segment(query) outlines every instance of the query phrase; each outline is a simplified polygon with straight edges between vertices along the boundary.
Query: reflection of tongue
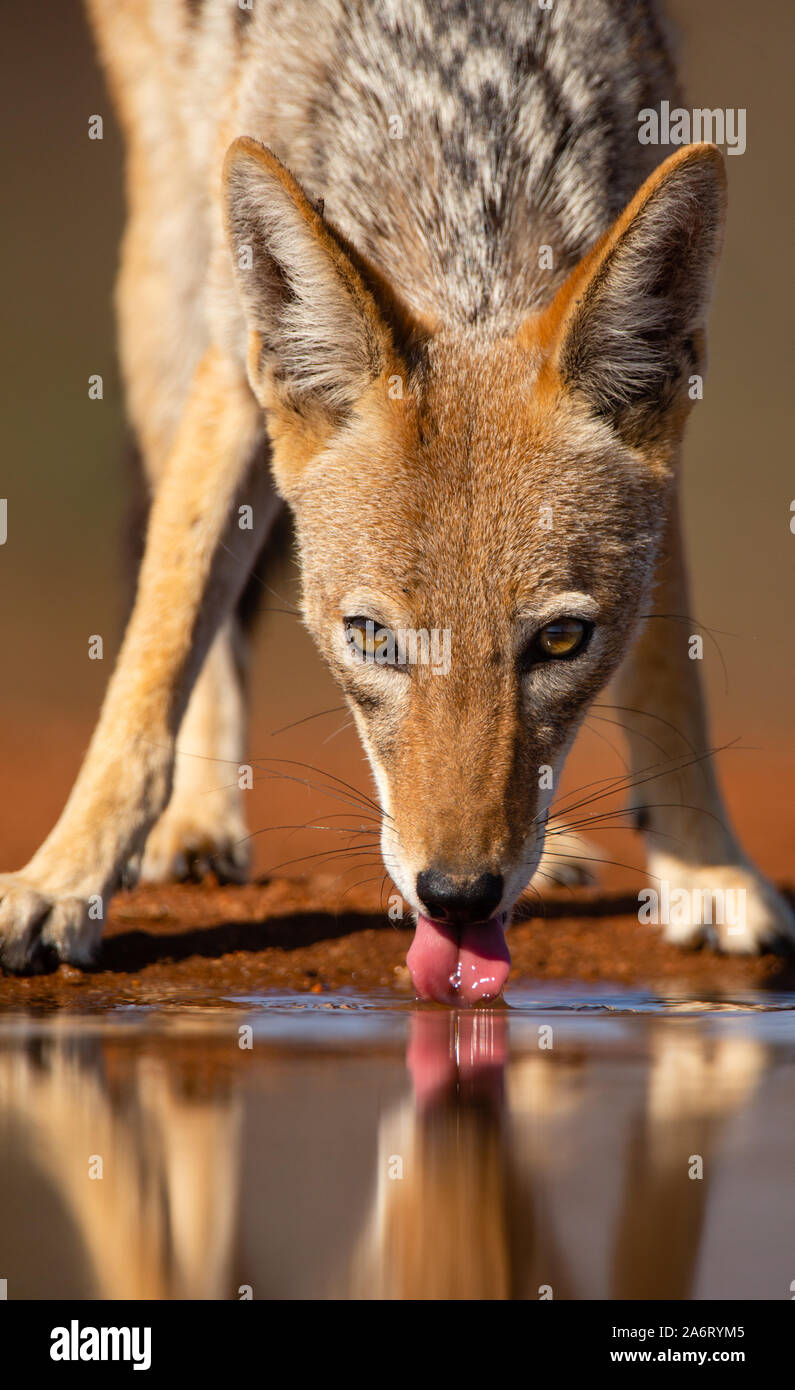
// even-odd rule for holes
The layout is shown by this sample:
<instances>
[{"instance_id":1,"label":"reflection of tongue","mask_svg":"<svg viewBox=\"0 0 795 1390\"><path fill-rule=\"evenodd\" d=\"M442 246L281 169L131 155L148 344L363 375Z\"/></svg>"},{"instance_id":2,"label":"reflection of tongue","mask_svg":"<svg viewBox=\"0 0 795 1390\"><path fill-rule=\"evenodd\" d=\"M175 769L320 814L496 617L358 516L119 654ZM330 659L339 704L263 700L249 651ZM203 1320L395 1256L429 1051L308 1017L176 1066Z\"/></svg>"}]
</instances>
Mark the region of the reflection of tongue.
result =
<instances>
[{"instance_id":1,"label":"reflection of tongue","mask_svg":"<svg viewBox=\"0 0 795 1390\"><path fill-rule=\"evenodd\" d=\"M464 928L460 936L453 928L419 915L414 940L408 954L407 962L414 986L420 997L448 1003L461 1002L472 1004L484 999L495 998L501 993L509 972L510 956L504 934L502 917L493 917L488 922Z\"/></svg>"}]
</instances>

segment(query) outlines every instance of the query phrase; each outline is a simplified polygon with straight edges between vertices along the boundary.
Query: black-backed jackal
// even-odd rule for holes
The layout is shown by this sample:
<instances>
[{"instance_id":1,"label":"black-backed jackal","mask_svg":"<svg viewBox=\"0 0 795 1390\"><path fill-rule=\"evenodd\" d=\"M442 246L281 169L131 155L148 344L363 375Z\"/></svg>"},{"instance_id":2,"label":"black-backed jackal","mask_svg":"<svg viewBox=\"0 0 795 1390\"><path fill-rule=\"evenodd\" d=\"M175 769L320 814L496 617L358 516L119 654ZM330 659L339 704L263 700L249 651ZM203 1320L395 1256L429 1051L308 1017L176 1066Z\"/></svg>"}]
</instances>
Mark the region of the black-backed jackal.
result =
<instances>
[{"instance_id":1,"label":"black-backed jackal","mask_svg":"<svg viewBox=\"0 0 795 1390\"><path fill-rule=\"evenodd\" d=\"M238 601L281 502L293 510L302 568L304 617L348 697L380 790L384 863L418 921L409 963L419 995L470 1002L499 993L509 970L503 927L543 854L556 774L592 699L615 674L621 705L658 719L654 767L631 718L632 795L654 875L689 891L745 891L744 922L713 929L722 949L746 951L794 939L790 909L745 857L728 825L712 769L698 670L680 623L649 618L689 612L677 513L677 475L691 376L703 370L705 320L725 216L723 159L712 145L687 145L666 159L638 140L638 111L672 98L676 87L664 29L650 0L380 0L87 0L125 135L129 211L117 300L128 406L154 494L137 600L91 747L59 823L25 869L0 881L4 965L24 970L46 954L81 963L96 953L103 909L131 859L148 878L182 872L188 858L205 853L227 878L245 872L245 831L236 792L217 789L219 760L242 760L244 711L236 658ZM449 634L449 670L409 658L395 634ZM697 911L667 928L672 939L690 942L704 933ZM236 525L242 505L251 507L251 528ZM179 739L194 758L174 760Z\"/></svg>"}]
</instances>

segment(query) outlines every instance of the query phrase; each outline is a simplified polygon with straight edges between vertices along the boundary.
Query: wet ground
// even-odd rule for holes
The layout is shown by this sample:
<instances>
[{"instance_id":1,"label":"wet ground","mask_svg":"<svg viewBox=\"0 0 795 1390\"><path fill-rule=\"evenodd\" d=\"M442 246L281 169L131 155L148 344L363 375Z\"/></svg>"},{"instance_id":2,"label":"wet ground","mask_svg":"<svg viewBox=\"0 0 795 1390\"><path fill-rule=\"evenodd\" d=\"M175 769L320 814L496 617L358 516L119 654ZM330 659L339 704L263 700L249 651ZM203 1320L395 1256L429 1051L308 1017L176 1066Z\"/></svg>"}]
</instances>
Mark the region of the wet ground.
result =
<instances>
[{"instance_id":1,"label":"wet ground","mask_svg":"<svg viewBox=\"0 0 795 1390\"><path fill-rule=\"evenodd\" d=\"M405 959L412 940L412 919L389 921L387 889L356 888L341 901L338 876L330 872L300 879L276 878L240 887L184 884L141 888L113 899L97 968L86 972L65 965L42 975L0 978L0 1011L15 1006L91 1011L131 1004L158 1006L218 1005L232 996L277 992L322 994L339 989L387 991L393 1002L409 1002L413 996ZM769 954L757 957L725 957L708 950L689 952L666 944L657 929L637 923L637 891L574 888L548 893L533 917L513 923L508 937L513 959L507 997L529 980L600 981L697 992L700 997L731 997L738 989L795 990L795 962Z\"/></svg>"},{"instance_id":2,"label":"wet ground","mask_svg":"<svg viewBox=\"0 0 795 1390\"><path fill-rule=\"evenodd\" d=\"M117 899L99 970L0 981L0 1271L8 1297L295 1298L788 1298L795 1275L795 1131L795 985L790 967L770 956L745 962L677 952L639 924L620 895L555 895L545 917L512 928L514 968L503 1005L464 1013L414 1003L403 963L410 933L379 916L377 894L349 900L346 916L332 912L333 882L319 879L227 889L188 886L141 890Z\"/></svg>"}]
</instances>

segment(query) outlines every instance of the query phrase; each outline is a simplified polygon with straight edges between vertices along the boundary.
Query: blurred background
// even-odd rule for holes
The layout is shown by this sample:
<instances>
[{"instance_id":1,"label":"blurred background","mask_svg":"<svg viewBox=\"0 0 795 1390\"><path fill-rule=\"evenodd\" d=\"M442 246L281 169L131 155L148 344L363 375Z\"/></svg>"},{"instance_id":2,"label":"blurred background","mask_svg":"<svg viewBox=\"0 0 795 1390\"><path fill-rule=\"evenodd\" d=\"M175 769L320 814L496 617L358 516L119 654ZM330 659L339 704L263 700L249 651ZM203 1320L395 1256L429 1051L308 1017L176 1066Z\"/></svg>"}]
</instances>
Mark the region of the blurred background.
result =
<instances>
[{"instance_id":1,"label":"blurred background","mask_svg":"<svg viewBox=\"0 0 795 1390\"><path fill-rule=\"evenodd\" d=\"M5 0L2 57L4 219L1 228L6 327L0 342L3 394L0 496L8 502L8 539L0 552L0 869L17 867L28 857L61 809L87 743L121 635L127 597L121 543L129 481L124 466L124 412L115 354L112 294L123 216L121 142L78 0L12 6ZM793 220L790 73L795 11L781 0L751 7L742 0L672 0L667 9L679 32L687 106L747 108L747 152L727 160L730 188L728 237L712 316L710 368L703 402L693 412L686 454L686 518L694 585L693 614L716 632L727 671L708 641L704 660L716 743L738 738L743 749L722 755L720 767L735 818L750 847L770 873L790 876L794 750L792 711L794 534L789 530L795 486L792 464L791 240ZM296 618L265 610L258 631L253 670L252 756L297 757L369 788L369 774L344 710L279 735L281 726L340 704L339 696ZM250 792L250 824L257 832L259 871L322 844L267 828L310 818L329 805L307 790L268 781ZM575 752L568 783L622 771L615 754L586 732ZM272 587L293 603L295 567L288 561ZM88 400L88 378L98 372L104 379L104 399ZM104 637L105 660L88 660L88 638ZM88 140L88 119L103 115L104 140Z\"/></svg>"}]
</instances>

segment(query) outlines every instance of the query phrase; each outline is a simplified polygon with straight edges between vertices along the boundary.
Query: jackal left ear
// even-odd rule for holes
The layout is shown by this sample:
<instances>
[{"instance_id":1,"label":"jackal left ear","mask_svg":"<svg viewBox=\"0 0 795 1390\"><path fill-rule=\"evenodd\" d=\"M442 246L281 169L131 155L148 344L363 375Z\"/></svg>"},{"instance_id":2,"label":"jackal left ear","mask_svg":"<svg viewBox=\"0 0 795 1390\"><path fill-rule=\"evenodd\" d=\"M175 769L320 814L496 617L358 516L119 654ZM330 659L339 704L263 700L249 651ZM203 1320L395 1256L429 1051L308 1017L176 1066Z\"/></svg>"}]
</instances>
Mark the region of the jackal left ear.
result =
<instances>
[{"instance_id":1,"label":"jackal left ear","mask_svg":"<svg viewBox=\"0 0 795 1390\"><path fill-rule=\"evenodd\" d=\"M306 407L337 417L344 416L371 383L385 371L397 370L395 338L407 325L400 320L402 312L387 288L327 221L272 152L254 140L241 137L230 146L224 165L226 228L239 290L253 339L248 366L252 387L261 400L275 389L279 402L299 410Z\"/></svg>"},{"instance_id":2,"label":"jackal left ear","mask_svg":"<svg viewBox=\"0 0 795 1390\"><path fill-rule=\"evenodd\" d=\"M583 391L595 411L634 443L656 429L671 406L684 398L689 375L702 371L706 318L725 220L725 175L721 155L714 145L692 145L672 155L652 174L615 224L570 276L550 310L557 340L552 361L565 386Z\"/></svg>"}]
</instances>

